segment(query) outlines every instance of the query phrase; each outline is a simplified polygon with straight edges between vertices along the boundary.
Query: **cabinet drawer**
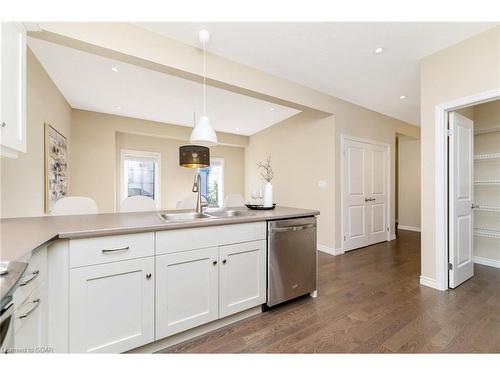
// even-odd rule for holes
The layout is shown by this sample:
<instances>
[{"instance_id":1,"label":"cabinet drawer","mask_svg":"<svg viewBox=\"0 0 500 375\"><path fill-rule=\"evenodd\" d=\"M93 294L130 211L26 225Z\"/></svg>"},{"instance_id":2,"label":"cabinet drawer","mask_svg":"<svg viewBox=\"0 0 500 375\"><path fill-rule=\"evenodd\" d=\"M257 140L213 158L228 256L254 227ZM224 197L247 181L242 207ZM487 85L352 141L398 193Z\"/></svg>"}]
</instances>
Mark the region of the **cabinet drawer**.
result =
<instances>
[{"instance_id":1,"label":"cabinet drawer","mask_svg":"<svg viewBox=\"0 0 500 375\"><path fill-rule=\"evenodd\" d=\"M71 240L70 243L70 267L73 268L83 266L99 264L137 258L154 255L154 233L144 233L101 237Z\"/></svg>"},{"instance_id":2,"label":"cabinet drawer","mask_svg":"<svg viewBox=\"0 0 500 375\"><path fill-rule=\"evenodd\" d=\"M197 228L193 228L156 232L156 254L164 254L223 245L266 239L266 222L251 223Z\"/></svg>"},{"instance_id":3,"label":"cabinet drawer","mask_svg":"<svg viewBox=\"0 0 500 375\"><path fill-rule=\"evenodd\" d=\"M47 276L47 251L45 247L34 252L34 254L21 260L29 263L23 276L19 282L19 286L14 294L14 303L19 307L33 291L41 285L44 284Z\"/></svg>"},{"instance_id":4,"label":"cabinet drawer","mask_svg":"<svg viewBox=\"0 0 500 375\"><path fill-rule=\"evenodd\" d=\"M14 321L15 343L17 348L33 349L43 344L43 332L44 328L43 321L43 309L46 303L40 289L36 288L28 297L24 302L17 306L14 315L15 319Z\"/></svg>"}]
</instances>

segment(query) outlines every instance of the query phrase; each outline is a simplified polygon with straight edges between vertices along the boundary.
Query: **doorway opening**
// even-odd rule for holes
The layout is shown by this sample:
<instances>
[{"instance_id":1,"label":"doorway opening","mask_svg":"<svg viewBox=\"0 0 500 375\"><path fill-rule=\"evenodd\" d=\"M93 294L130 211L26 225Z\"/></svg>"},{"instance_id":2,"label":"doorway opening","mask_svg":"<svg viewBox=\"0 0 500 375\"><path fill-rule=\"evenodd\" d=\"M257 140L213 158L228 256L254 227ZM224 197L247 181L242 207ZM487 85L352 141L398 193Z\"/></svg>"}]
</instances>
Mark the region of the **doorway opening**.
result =
<instances>
[{"instance_id":1,"label":"doorway opening","mask_svg":"<svg viewBox=\"0 0 500 375\"><path fill-rule=\"evenodd\" d=\"M496 267L500 265L500 193L500 89L446 103L436 107L436 221L435 225L437 274L435 288L442 290L456 287L474 275L474 263Z\"/></svg>"}]
</instances>

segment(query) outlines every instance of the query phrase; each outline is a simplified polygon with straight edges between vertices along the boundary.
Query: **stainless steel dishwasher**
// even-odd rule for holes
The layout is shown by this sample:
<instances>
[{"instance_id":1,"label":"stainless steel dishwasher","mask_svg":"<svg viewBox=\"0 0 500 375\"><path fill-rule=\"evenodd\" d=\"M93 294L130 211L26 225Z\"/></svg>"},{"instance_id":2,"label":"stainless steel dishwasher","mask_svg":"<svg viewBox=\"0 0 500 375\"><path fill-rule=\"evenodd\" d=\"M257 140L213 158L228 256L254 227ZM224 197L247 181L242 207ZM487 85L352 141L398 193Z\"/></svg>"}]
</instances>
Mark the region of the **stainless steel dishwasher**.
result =
<instances>
[{"instance_id":1,"label":"stainless steel dishwasher","mask_svg":"<svg viewBox=\"0 0 500 375\"><path fill-rule=\"evenodd\" d=\"M293 219L268 221L268 283L267 306L271 307L291 299L310 293L315 293L317 286L317 231L316 217L306 217Z\"/></svg>"}]
</instances>

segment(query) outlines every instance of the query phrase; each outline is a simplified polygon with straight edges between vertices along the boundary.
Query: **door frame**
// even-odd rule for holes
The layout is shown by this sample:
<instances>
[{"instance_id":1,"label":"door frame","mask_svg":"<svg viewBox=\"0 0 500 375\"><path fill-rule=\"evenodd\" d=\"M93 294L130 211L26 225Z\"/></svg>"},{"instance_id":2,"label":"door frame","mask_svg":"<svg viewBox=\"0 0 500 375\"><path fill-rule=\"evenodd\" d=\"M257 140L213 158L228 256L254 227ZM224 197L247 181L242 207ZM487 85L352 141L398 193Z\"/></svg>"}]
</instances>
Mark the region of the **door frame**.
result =
<instances>
[{"instance_id":1,"label":"door frame","mask_svg":"<svg viewBox=\"0 0 500 375\"><path fill-rule=\"evenodd\" d=\"M435 283L430 282L428 277L420 275L420 284L432 287L443 291L448 290L448 247L449 243L448 238L449 231L448 222L448 193L449 189L448 182L448 113L459 109L500 99L500 88L495 89L449 101L435 106L435 155L434 159L435 169L435 210L434 214L435 218L434 228L435 239L434 244L436 260L436 276Z\"/></svg>"},{"instance_id":2,"label":"door frame","mask_svg":"<svg viewBox=\"0 0 500 375\"><path fill-rule=\"evenodd\" d=\"M340 150L341 154L341 187L340 185L341 191L341 252L345 253L344 243L345 231L344 227L345 221L344 215L345 203L345 198L344 187L346 182L344 176L344 165L345 159L344 148L347 141L353 141L385 147L387 150L386 170L387 170L386 182L388 187L387 192L387 199L386 222L389 228L386 234L386 242L391 240L391 198L392 197L391 190L391 164L392 158L391 149L391 145L388 143L381 142L366 138L355 137L345 134L341 134Z\"/></svg>"}]
</instances>

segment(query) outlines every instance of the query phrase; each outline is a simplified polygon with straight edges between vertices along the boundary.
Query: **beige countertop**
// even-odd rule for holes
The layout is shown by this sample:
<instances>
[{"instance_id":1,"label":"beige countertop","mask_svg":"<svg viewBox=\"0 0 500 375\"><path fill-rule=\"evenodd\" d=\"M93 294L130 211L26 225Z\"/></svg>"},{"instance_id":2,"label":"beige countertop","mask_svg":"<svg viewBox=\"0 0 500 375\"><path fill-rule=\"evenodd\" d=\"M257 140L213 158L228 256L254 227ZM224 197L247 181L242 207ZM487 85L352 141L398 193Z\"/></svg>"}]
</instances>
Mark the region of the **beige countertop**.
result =
<instances>
[{"instance_id":1,"label":"beige countertop","mask_svg":"<svg viewBox=\"0 0 500 375\"><path fill-rule=\"evenodd\" d=\"M285 207L277 207L273 210L251 211L250 216L244 216L220 218L213 218L166 222L160 218L157 212L121 213L116 213L89 215L51 216L4 219L0 220L1 245L0 250L0 261L14 261L31 251L56 239L67 239L141 232L210 226L253 222L319 215L319 211ZM248 210L245 208L238 208L238 210Z\"/></svg>"}]
</instances>

